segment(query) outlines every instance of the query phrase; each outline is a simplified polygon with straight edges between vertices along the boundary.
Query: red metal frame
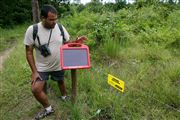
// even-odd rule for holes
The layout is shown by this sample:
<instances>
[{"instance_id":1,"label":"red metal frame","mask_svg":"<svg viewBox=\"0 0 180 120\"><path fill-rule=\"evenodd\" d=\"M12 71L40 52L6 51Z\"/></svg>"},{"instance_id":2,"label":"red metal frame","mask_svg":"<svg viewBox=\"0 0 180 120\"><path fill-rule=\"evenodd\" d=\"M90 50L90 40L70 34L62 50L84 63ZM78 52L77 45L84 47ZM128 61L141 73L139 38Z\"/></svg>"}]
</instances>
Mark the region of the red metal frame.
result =
<instances>
[{"instance_id":1,"label":"red metal frame","mask_svg":"<svg viewBox=\"0 0 180 120\"><path fill-rule=\"evenodd\" d=\"M70 43L63 45L60 49L60 62L62 69L66 70L73 69L85 69L90 68L90 59L89 50L88 46L84 45L85 44L75 43ZM87 60L88 65L84 66L64 66L64 58L63 60L64 56L63 50L81 50L84 49L87 51L87 58L88 62Z\"/></svg>"}]
</instances>

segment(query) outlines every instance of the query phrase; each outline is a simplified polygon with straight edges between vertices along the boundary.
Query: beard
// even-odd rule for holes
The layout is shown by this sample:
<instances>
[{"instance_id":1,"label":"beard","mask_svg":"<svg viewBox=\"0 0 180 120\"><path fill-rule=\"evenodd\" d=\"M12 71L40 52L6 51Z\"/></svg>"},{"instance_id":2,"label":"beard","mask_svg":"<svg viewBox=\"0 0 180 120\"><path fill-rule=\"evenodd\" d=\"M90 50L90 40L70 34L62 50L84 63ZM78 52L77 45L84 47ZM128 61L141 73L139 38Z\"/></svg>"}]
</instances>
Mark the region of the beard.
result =
<instances>
[{"instance_id":1,"label":"beard","mask_svg":"<svg viewBox=\"0 0 180 120\"><path fill-rule=\"evenodd\" d=\"M43 23L43 26L48 29L53 29L55 27L56 23L51 24L45 23Z\"/></svg>"},{"instance_id":2,"label":"beard","mask_svg":"<svg viewBox=\"0 0 180 120\"><path fill-rule=\"evenodd\" d=\"M49 26L51 27L49 28L53 29L55 27L56 23Z\"/></svg>"},{"instance_id":3,"label":"beard","mask_svg":"<svg viewBox=\"0 0 180 120\"><path fill-rule=\"evenodd\" d=\"M47 25L46 28L51 29L53 29L55 26L55 24L51 24L53 25Z\"/></svg>"}]
</instances>

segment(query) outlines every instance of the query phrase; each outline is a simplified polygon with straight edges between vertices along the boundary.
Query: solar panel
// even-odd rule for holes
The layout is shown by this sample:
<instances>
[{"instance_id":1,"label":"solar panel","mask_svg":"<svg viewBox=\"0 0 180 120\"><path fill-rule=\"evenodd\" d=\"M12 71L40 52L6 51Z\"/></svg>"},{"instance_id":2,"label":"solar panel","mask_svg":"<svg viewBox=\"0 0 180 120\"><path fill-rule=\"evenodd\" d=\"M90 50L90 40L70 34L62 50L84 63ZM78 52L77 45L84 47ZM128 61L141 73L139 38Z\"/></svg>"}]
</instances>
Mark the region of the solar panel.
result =
<instances>
[{"instance_id":1,"label":"solar panel","mask_svg":"<svg viewBox=\"0 0 180 120\"><path fill-rule=\"evenodd\" d=\"M88 46L84 45L83 44L77 47L71 46L67 44L66 44L62 46L61 49L61 65L62 69L75 69L86 68L90 68L90 63L89 50Z\"/></svg>"}]
</instances>

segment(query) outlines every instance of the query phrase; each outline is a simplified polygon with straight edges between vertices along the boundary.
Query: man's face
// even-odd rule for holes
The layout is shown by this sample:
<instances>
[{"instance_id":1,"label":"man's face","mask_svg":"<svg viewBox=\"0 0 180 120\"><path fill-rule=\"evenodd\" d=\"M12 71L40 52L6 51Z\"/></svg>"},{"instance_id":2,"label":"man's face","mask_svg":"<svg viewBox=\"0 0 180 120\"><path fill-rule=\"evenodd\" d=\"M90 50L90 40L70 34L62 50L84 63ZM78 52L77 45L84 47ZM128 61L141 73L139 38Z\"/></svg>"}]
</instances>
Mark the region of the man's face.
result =
<instances>
[{"instance_id":1,"label":"man's face","mask_svg":"<svg viewBox=\"0 0 180 120\"><path fill-rule=\"evenodd\" d=\"M42 22L43 22L44 27L48 28L49 29L55 28L54 27L57 21L57 14L50 12L48 12L48 14L47 18L43 18Z\"/></svg>"}]
</instances>

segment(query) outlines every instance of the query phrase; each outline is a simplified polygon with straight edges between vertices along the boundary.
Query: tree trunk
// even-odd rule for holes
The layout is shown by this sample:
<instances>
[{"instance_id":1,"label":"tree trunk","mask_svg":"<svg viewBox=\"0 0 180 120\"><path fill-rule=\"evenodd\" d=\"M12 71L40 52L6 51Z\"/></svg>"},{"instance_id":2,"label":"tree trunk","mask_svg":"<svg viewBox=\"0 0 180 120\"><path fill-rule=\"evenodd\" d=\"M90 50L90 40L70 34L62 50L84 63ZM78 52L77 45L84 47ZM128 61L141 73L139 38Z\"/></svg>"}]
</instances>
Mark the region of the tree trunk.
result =
<instances>
[{"instance_id":1,"label":"tree trunk","mask_svg":"<svg viewBox=\"0 0 180 120\"><path fill-rule=\"evenodd\" d=\"M32 0L32 7L33 21L34 23L38 23L40 20L40 16L39 7L38 0Z\"/></svg>"}]
</instances>

